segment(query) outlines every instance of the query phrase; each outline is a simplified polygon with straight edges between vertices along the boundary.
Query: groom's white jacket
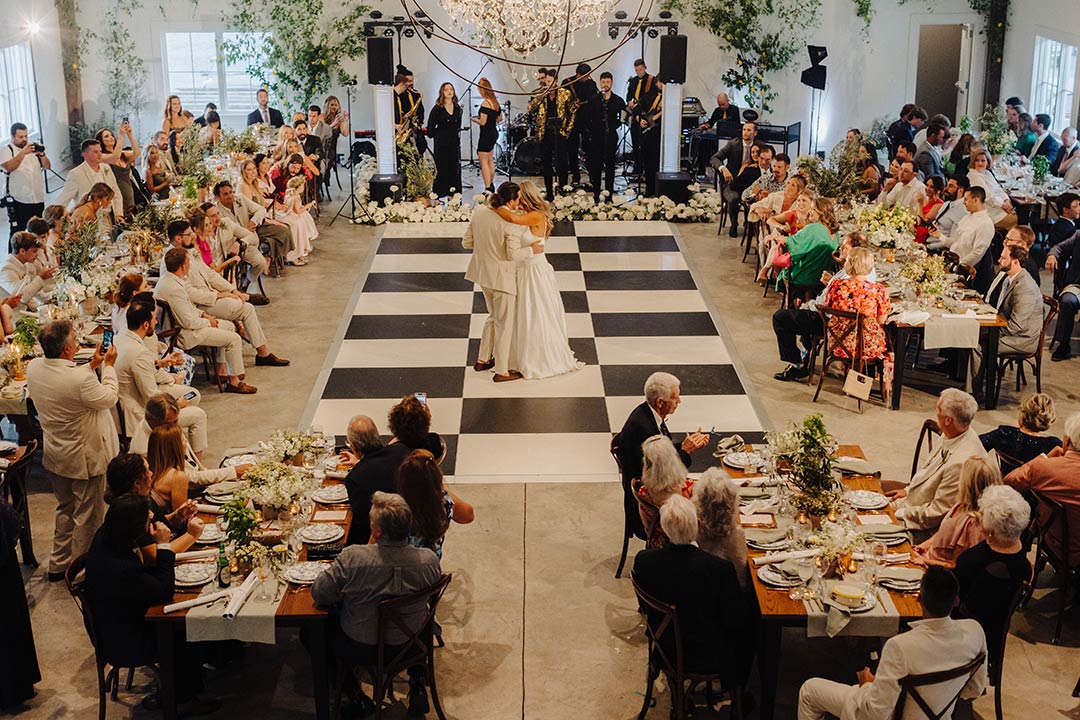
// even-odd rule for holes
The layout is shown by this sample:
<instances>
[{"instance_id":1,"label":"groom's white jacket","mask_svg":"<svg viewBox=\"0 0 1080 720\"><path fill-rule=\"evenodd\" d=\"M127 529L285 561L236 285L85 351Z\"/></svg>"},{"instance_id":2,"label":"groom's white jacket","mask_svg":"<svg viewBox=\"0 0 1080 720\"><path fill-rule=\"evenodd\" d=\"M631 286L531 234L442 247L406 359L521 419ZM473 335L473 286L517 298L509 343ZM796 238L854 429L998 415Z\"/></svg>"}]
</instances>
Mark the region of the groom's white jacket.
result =
<instances>
[{"instance_id":1,"label":"groom's white jacket","mask_svg":"<svg viewBox=\"0 0 1080 720\"><path fill-rule=\"evenodd\" d=\"M522 247L519 233L507 233L508 225L497 213L486 205L480 205L475 209L462 241L463 248L474 250L464 278L484 288L516 296L516 262L526 259L533 254L530 246Z\"/></svg>"}]
</instances>

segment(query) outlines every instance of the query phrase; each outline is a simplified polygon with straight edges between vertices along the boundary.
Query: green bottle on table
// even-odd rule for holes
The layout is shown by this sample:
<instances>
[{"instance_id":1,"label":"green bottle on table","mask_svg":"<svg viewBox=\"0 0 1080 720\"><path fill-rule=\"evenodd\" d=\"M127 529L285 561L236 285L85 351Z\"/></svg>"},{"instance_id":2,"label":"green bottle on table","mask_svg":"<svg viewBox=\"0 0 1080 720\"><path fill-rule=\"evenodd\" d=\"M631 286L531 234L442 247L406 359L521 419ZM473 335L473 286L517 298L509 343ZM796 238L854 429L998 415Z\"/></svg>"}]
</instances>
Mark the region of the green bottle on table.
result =
<instances>
[{"instance_id":1,"label":"green bottle on table","mask_svg":"<svg viewBox=\"0 0 1080 720\"><path fill-rule=\"evenodd\" d=\"M226 555L224 543L219 543L219 551L217 559L217 581L220 588L228 588L231 584L231 574L229 561Z\"/></svg>"}]
</instances>

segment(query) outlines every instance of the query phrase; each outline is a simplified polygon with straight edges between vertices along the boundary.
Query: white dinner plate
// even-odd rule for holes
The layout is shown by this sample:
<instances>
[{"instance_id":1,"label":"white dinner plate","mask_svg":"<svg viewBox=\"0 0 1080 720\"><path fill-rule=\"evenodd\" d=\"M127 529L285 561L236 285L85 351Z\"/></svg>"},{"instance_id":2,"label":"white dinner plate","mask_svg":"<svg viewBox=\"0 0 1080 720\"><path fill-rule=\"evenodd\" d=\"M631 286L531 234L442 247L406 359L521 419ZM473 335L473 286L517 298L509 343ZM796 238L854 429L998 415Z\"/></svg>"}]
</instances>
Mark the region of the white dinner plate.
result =
<instances>
[{"instance_id":1,"label":"white dinner plate","mask_svg":"<svg viewBox=\"0 0 1080 720\"><path fill-rule=\"evenodd\" d=\"M876 592L871 591L865 594L862 604L856 607L850 607L831 598L831 597L823 601L824 604L834 606L843 611L854 614L863 613L873 609L877 604Z\"/></svg>"},{"instance_id":2,"label":"white dinner plate","mask_svg":"<svg viewBox=\"0 0 1080 720\"><path fill-rule=\"evenodd\" d=\"M883 494L867 490L850 490L843 493L842 500L853 506L857 509L868 510L882 509L888 506L889 502L888 498Z\"/></svg>"},{"instance_id":3,"label":"white dinner plate","mask_svg":"<svg viewBox=\"0 0 1080 720\"><path fill-rule=\"evenodd\" d=\"M178 587L194 587L204 585L211 581L214 576L216 565L208 563L187 563L175 566L174 571L175 585Z\"/></svg>"},{"instance_id":4,"label":"white dinner plate","mask_svg":"<svg viewBox=\"0 0 1080 720\"><path fill-rule=\"evenodd\" d=\"M348 493L346 487L341 484L324 486L319 488L312 493L312 498L317 502L330 505L348 502Z\"/></svg>"},{"instance_id":5,"label":"white dinner plate","mask_svg":"<svg viewBox=\"0 0 1080 720\"><path fill-rule=\"evenodd\" d=\"M219 495L214 495L206 494L204 498L208 504L223 505L231 501L235 496L231 494Z\"/></svg>"},{"instance_id":6,"label":"white dinner plate","mask_svg":"<svg viewBox=\"0 0 1080 720\"><path fill-rule=\"evenodd\" d=\"M225 540L225 534L215 522L204 526L203 531L196 543L199 544L217 544Z\"/></svg>"},{"instance_id":7,"label":"white dinner plate","mask_svg":"<svg viewBox=\"0 0 1080 720\"><path fill-rule=\"evenodd\" d=\"M345 533L344 528L338 525L331 523L316 523L305 526L300 532L300 535L304 542L311 544L321 544L335 541L343 537Z\"/></svg>"},{"instance_id":8,"label":"white dinner plate","mask_svg":"<svg viewBox=\"0 0 1080 720\"><path fill-rule=\"evenodd\" d=\"M284 578L289 582L298 585L312 585L319 575L326 571L329 566L329 563L313 562L301 562L286 568L283 573Z\"/></svg>"},{"instance_id":9,"label":"white dinner plate","mask_svg":"<svg viewBox=\"0 0 1080 720\"><path fill-rule=\"evenodd\" d=\"M914 592L919 590L921 586L921 581L917 581L910 583L906 583L899 581L885 578L878 581L882 587L899 592Z\"/></svg>"},{"instance_id":10,"label":"white dinner plate","mask_svg":"<svg viewBox=\"0 0 1080 720\"><path fill-rule=\"evenodd\" d=\"M769 543L757 543L751 540L747 540L747 544L750 548L766 552L780 550L785 550L789 548L792 542L786 538L780 538L782 539Z\"/></svg>"},{"instance_id":11,"label":"white dinner plate","mask_svg":"<svg viewBox=\"0 0 1080 720\"><path fill-rule=\"evenodd\" d=\"M761 463L762 458L757 454L753 452L735 452L725 455L722 459L722 463L736 469L744 469L756 467Z\"/></svg>"},{"instance_id":12,"label":"white dinner plate","mask_svg":"<svg viewBox=\"0 0 1080 720\"><path fill-rule=\"evenodd\" d=\"M234 467L238 465L249 464L254 464L257 460L256 455L251 453L246 453L227 457L222 462L222 467Z\"/></svg>"},{"instance_id":13,"label":"white dinner plate","mask_svg":"<svg viewBox=\"0 0 1080 720\"><path fill-rule=\"evenodd\" d=\"M799 586L803 584L800 579L789 579L774 569L769 565L764 565L758 569L757 574L758 578L764 583L772 587L783 588L789 588Z\"/></svg>"}]
</instances>

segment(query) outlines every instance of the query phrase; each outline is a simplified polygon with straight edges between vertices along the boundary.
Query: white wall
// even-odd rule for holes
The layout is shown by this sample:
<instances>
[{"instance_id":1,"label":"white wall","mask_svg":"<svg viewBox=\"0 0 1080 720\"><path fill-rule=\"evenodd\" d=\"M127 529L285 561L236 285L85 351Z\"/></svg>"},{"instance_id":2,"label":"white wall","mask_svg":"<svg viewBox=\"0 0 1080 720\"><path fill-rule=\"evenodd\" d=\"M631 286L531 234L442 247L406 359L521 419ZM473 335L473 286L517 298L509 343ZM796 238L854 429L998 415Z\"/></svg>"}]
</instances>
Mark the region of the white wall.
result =
<instances>
[{"instance_id":1,"label":"white wall","mask_svg":"<svg viewBox=\"0 0 1080 720\"><path fill-rule=\"evenodd\" d=\"M868 128L875 117L894 114L914 93L918 29L921 23L980 23L965 0L941 0L932 14L917 2L893 5L885 1L875 3L876 14L869 33L865 34L849 0L824 0L819 27L808 35L808 43L827 46L829 80L822 107L820 148L832 147L850 126ZM223 0L200 0L195 12L185 0L169 7L169 20L162 19L157 3L150 3L132 19L133 34L147 63L149 104L141 119L140 137L158 126L164 93L160 33L167 28L187 29L220 28ZM1041 0L1013 13L1005 56L1003 96L1029 93L1033 39L1036 28L1058 26L1075 0ZM689 70L685 94L699 96L708 110L713 106L712 96L724 89L719 80L731 58L720 53L712 36L676 16L689 40ZM792 70L773 80L781 93L766 121L782 124L804 122L804 153L809 129L810 90L798 82L801 70L809 64L802 52ZM418 89L431 99L442 81L453 81L462 95L465 85L455 78L415 39L406 39L402 59L416 74ZM465 77L472 78L484 63L484 58L462 47L431 40L432 49L448 65ZM87 119L97 119L104 90L98 59L91 55L84 60L83 89ZM579 31L567 56L570 67L582 58L597 55L613 47L605 28ZM632 72L632 62L640 53L640 40L631 40L602 66L592 62L595 76L604 68L616 75L616 92L621 92ZM353 104L354 128L373 128L371 94L362 59L354 68L362 80ZM985 40L976 32L975 39L971 113L980 113L985 55ZM483 70L498 90L516 88L516 82L502 61ZM64 107L61 87L42 80L43 107ZM80 17L92 23L111 0L80 0ZM653 72L658 66L659 40L648 40L644 57ZM399 2L373 3L388 17L402 12ZM446 18L435 1L424 5L441 24ZM525 104L522 98L505 98L513 101L515 112ZM536 62L552 62L552 56L540 53ZM62 121L62 112L50 115ZM44 5L48 0L27 0ZM334 93L345 99L340 87Z\"/></svg>"}]
</instances>

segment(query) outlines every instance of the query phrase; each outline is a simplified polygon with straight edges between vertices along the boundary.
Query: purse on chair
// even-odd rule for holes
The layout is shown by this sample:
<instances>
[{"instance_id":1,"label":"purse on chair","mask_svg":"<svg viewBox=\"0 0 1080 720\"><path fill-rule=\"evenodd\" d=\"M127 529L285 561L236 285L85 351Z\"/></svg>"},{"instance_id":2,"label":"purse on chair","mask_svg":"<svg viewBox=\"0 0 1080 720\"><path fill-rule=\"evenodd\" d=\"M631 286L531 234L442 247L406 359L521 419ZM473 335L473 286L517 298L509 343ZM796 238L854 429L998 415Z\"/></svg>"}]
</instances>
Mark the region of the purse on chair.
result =
<instances>
[{"instance_id":1,"label":"purse on chair","mask_svg":"<svg viewBox=\"0 0 1080 720\"><path fill-rule=\"evenodd\" d=\"M861 400L868 400L870 395L873 384L873 377L865 375L853 369L849 369L842 390L846 394Z\"/></svg>"}]
</instances>

